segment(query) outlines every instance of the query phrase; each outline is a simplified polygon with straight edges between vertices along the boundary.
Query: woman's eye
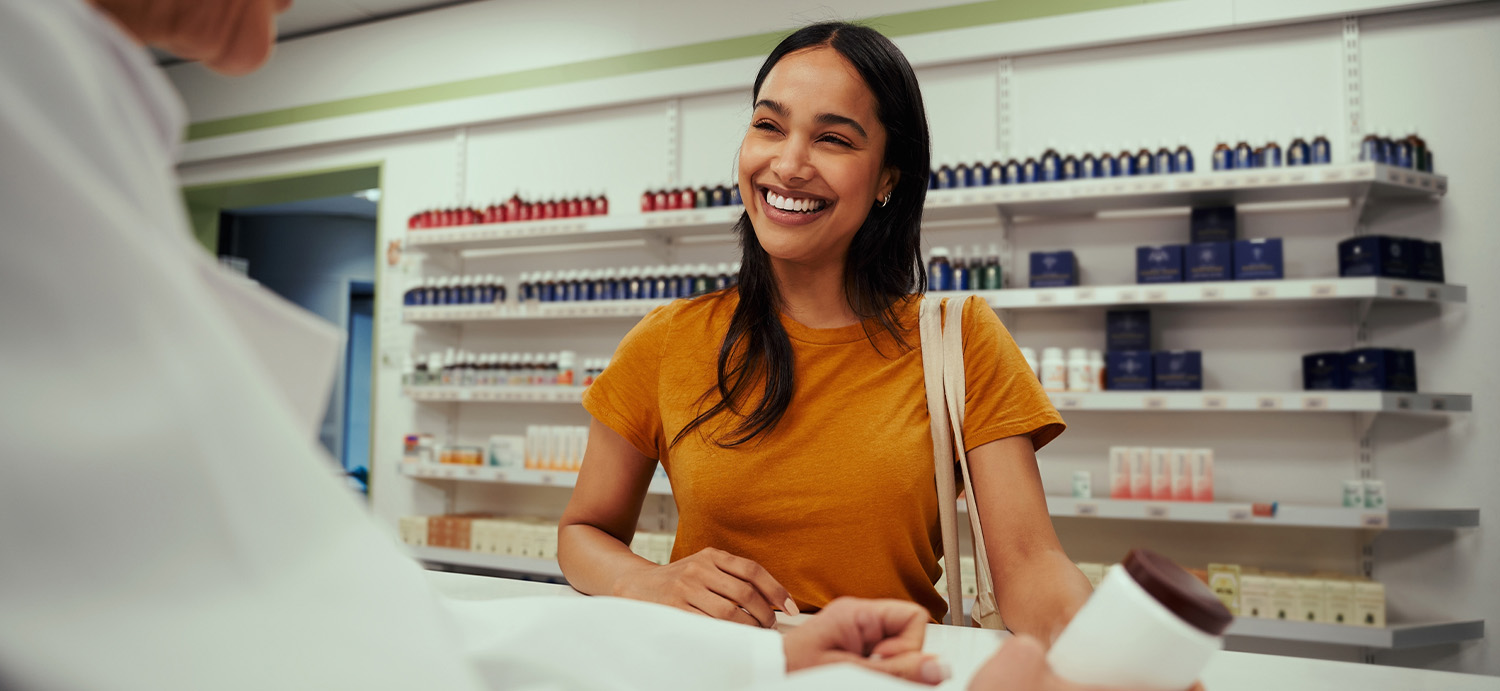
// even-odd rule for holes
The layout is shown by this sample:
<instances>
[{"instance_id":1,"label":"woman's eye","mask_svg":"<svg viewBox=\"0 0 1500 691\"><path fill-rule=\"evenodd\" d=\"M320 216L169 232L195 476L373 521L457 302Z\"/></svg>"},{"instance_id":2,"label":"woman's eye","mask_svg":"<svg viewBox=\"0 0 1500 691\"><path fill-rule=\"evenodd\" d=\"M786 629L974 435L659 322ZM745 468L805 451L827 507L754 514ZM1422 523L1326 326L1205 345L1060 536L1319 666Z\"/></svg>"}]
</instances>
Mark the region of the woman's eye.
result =
<instances>
[{"instance_id":1,"label":"woman's eye","mask_svg":"<svg viewBox=\"0 0 1500 691\"><path fill-rule=\"evenodd\" d=\"M819 140L822 141L831 143L848 148L852 146L848 141L836 136L831 135L827 135Z\"/></svg>"},{"instance_id":2,"label":"woman's eye","mask_svg":"<svg viewBox=\"0 0 1500 691\"><path fill-rule=\"evenodd\" d=\"M753 126L757 129L769 132L775 132L779 131L774 124L764 121L760 121Z\"/></svg>"}]
</instances>

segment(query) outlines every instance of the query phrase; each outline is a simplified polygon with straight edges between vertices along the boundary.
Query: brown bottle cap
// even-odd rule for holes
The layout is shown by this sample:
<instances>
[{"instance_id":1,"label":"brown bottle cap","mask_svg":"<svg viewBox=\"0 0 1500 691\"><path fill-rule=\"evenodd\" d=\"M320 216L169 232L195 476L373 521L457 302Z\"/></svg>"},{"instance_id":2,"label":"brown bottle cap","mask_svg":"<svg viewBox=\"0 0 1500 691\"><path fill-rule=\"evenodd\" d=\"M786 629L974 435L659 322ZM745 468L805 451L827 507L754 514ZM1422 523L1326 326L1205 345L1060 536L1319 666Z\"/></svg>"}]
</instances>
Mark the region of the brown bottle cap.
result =
<instances>
[{"instance_id":1,"label":"brown bottle cap","mask_svg":"<svg viewBox=\"0 0 1500 691\"><path fill-rule=\"evenodd\" d=\"M1151 596L1186 623L1212 636L1220 636L1233 621L1233 615L1207 586L1193 575L1165 557L1145 549L1135 549L1128 553L1122 564L1127 573Z\"/></svg>"}]
</instances>

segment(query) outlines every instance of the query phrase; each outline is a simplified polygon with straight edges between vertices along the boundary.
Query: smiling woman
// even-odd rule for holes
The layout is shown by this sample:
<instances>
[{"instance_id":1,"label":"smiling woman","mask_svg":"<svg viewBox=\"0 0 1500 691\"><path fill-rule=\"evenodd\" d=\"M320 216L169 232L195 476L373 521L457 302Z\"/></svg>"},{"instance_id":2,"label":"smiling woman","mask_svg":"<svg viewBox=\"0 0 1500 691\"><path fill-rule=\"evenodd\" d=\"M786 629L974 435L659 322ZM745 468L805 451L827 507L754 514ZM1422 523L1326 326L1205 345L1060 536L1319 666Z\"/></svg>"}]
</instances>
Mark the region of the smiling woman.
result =
<instances>
[{"instance_id":1,"label":"smiling woman","mask_svg":"<svg viewBox=\"0 0 1500 691\"><path fill-rule=\"evenodd\" d=\"M930 151L927 122L915 74L894 44L874 30L841 22L809 26L789 36L767 57L754 84L752 114L738 156L738 185L747 207L736 227L743 263L738 287L667 305L647 316L621 343L608 369L585 394L584 405L594 417L585 462L559 531L559 560L568 581L580 590L648 600L747 624L772 625L775 610L817 609L844 595L906 599L920 604L941 621L948 606L934 586L941 572L939 516L921 357L914 329L925 276L920 263L920 229ZM983 516L1001 613L1012 627L1050 641L1087 596L1088 583L1059 548L1046 511L1033 451L1061 433L1063 424L994 312L977 302L965 310L963 346L968 396L964 434L975 481L974 509ZM667 470L680 516L672 564L658 567L632 555L628 548L656 462Z\"/></svg>"}]
</instances>

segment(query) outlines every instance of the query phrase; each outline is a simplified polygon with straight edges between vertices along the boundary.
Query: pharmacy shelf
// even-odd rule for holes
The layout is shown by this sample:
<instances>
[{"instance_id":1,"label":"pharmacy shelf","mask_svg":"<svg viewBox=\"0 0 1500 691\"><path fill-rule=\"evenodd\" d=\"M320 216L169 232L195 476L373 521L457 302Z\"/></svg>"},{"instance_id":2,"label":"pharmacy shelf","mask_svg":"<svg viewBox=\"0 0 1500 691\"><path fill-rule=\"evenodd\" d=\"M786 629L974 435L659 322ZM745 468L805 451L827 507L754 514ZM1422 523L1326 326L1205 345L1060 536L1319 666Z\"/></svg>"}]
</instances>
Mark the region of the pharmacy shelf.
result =
<instances>
[{"instance_id":1,"label":"pharmacy shelf","mask_svg":"<svg viewBox=\"0 0 1500 691\"><path fill-rule=\"evenodd\" d=\"M518 304L466 305L411 307L403 307L403 319L409 323L437 323L506 320L543 320L556 319L627 318L637 319L644 316L654 309L670 302L669 300L603 300L599 301Z\"/></svg>"},{"instance_id":2,"label":"pharmacy shelf","mask_svg":"<svg viewBox=\"0 0 1500 691\"><path fill-rule=\"evenodd\" d=\"M997 212L1013 216L1067 216L1128 209L1214 206L1272 202L1292 202L1329 199L1347 199L1359 201L1421 201L1442 197L1447 191L1447 177L1379 164L1364 163L1349 165L1326 165L1097 179L929 191L923 223L990 218Z\"/></svg>"},{"instance_id":3,"label":"pharmacy shelf","mask_svg":"<svg viewBox=\"0 0 1500 691\"><path fill-rule=\"evenodd\" d=\"M1472 406L1472 396L1465 394L1432 394L1365 391L1232 392L1228 391L1173 391L1152 390L1081 393L1054 392L1049 395L1059 411L1154 412L1284 412L1424 413L1435 414L1469 412Z\"/></svg>"},{"instance_id":4,"label":"pharmacy shelf","mask_svg":"<svg viewBox=\"0 0 1500 691\"><path fill-rule=\"evenodd\" d=\"M961 297L970 293L984 299L994 309L1058 309L1106 306L1197 305L1353 300L1441 303L1463 303L1467 301L1467 290L1465 286L1386 278L1362 277L1350 278L1208 282L999 290L963 292L944 291L929 293L938 297Z\"/></svg>"},{"instance_id":5,"label":"pharmacy shelf","mask_svg":"<svg viewBox=\"0 0 1500 691\"><path fill-rule=\"evenodd\" d=\"M419 479L559 487L571 488L575 485L578 476L576 472L517 469L507 469L490 466L484 466L403 462L400 466L400 474ZM659 477L653 479L648 488L648 494L671 495L670 481Z\"/></svg>"},{"instance_id":6,"label":"pharmacy shelf","mask_svg":"<svg viewBox=\"0 0 1500 691\"><path fill-rule=\"evenodd\" d=\"M1213 502L1181 502L1136 500L1088 499L1048 496L1049 514L1053 517L1233 524L1278 527L1384 530L1444 530L1479 526L1479 509L1360 509L1352 508L1278 505L1274 517L1255 516L1251 503ZM960 500L960 511L967 511L967 504Z\"/></svg>"},{"instance_id":7,"label":"pharmacy shelf","mask_svg":"<svg viewBox=\"0 0 1500 691\"><path fill-rule=\"evenodd\" d=\"M958 298L973 294L983 299L994 309L1058 309L1105 306L1193 305L1352 300L1440 303L1466 303L1468 290L1465 286L1373 277L1292 280L1203 282L1148 285L1095 286L962 292L956 291L933 291L929 296ZM604 301L403 307L403 319L409 323L443 323L483 321L640 318L670 300L610 300Z\"/></svg>"},{"instance_id":8,"label":"pharmacy shelf","mask_svg":"<svg viewBox=\"0 0 1500 691\"><path fill-rule=\"evenodd\" d=\"M447 402L456 403L469 402L492 403L552 403L581 404L583 393L587 387L567 386L497 386L475 387L441 386L405 387L405 394L413 400L421 402Z\"/></svg>"},{"instance_id":9,"label":"pharmacy shelf","mask_svg":"<svg viewBox=\"0 0 1500 691\"><path fill-rule=\"evenodd\" d=\"M516 557L449 548L407 545L406 548L413 558L425 562L485 568L524 574L557 578L564 578L557 560Z\"/></svg>"},{"instance_id":10,"label":"pharmacy shelf","mask_svg":"<svg viewBox=\"0 0 1500 691\"><path fill-rule=\"evenodd\" d=\"M405 246L413 250L464 250L626 240L649 238L667 238L688 235L728 234L745 209L741 206L600 216L538 221L461 226L436 229L416 229L407 231Z\"/></svg>"},{"instance_id":11,"label":"pharmacy shelf","mask_svg":"<svg viewBox=\"0 0 1500 691\"><path fill-rule=\"evenodd\" d=\"M1230 637L1317 643L1380 649L1403 649L1484 639L1484 622L1480 620L1445 622L1399 624L1381 628L1242 617L1237 617L1225 634Z\"/></svg>"}]
</instances>

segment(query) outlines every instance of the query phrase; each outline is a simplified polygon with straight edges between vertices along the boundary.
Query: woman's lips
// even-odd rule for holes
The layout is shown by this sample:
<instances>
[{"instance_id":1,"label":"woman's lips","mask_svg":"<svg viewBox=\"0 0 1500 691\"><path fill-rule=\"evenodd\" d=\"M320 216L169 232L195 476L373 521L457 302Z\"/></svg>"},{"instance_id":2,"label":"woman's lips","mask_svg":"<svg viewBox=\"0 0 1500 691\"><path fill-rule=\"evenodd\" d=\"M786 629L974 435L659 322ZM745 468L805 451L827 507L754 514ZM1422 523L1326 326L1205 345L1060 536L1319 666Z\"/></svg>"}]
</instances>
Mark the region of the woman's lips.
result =
<instances>
[{"instance_id":1,"label":"woman's lips","mask_svg":"<svg viewBox=\"0 0 1500 691\"><path fill-rule=\"evenodd\" d=\"M811 223L820 218L831 209L833 203L820 200L801 200L807 202L820 202L824 205L816 211L787 211L776 207L768 200L768 195L775 193L767 188L759 188L759 200L761 212L771 221L783 226L796 226Z\"/></svg>"}]
</instances>

